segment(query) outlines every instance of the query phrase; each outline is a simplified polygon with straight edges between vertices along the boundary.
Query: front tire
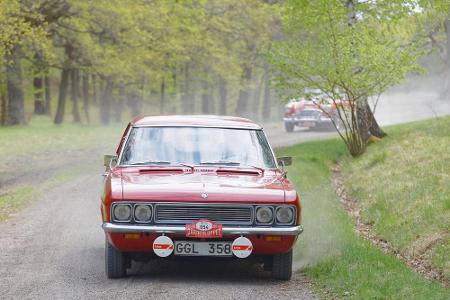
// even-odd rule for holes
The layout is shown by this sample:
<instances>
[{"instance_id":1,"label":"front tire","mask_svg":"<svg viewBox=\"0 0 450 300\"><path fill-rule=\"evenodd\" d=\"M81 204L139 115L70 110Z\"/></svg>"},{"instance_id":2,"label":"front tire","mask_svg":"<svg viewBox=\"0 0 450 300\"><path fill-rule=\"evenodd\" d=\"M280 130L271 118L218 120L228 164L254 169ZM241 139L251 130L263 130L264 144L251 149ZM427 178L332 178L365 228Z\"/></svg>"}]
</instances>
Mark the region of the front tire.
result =
<instances>
[{"instance_id":1,"label":"front tire","mask_svg":"<svg viewBox=\"0 0 450 300\"><path fill-rule=\"evenodd\" d=\"M273 279L282 280L288 280L291 278L292 274L292 265L293 255L292 248L289 252L281 254L278 254L274 255L273 259L272 268L272 274L271 274Z\"/></svg>"},{"instance_id":2,"label":"front tire","mask_svg":"<svg viewBox=\"0 0 450 300\"><path fill-rule=\"evenodd\" d=\"M293 132L295 124L290 122L286 122L284 123L286 132Z\"/></svg>"},{"instance_id":3,"label":"front tire","mask_svg":"<svg viewBox=\"0 0 450 300\"><path fill-rule=\"evenodd\" d=\"M126 276L126 263L125 254L115 248L110 244L108 240L106 240L105 245L105 260L106 274L108 278L120 278Z\"/></svg>"}]
</instances>

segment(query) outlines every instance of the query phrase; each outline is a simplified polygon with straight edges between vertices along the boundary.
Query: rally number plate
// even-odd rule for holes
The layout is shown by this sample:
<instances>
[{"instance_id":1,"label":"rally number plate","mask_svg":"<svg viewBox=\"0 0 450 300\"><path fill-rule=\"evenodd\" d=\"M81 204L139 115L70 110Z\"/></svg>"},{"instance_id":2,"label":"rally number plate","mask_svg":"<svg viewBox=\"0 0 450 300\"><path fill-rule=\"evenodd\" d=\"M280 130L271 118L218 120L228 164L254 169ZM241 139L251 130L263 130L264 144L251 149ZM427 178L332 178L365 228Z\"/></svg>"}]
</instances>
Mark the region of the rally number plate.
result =
<instances>
[{"instance_id":1,"label":"rally number plate","mask_svg":"<svg viewBox=\"0 0 450 300\"><path fill-rule=\"evenodd\" d=\"M175 245L174 254L180 256L232 256L232 242L207 242L185 241L174 241Z\"/></svg>"}]
</instances>

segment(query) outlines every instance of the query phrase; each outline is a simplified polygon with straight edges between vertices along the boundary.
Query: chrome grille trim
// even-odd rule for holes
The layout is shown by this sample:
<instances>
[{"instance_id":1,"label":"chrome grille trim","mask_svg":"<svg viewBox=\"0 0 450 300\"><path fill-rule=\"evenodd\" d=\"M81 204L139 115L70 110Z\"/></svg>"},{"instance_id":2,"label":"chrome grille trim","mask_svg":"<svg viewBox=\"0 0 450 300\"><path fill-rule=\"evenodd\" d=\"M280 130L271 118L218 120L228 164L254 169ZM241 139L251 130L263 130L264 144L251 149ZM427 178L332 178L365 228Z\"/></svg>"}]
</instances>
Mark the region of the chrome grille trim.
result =
<instances>
[{"instance_id":1,"label":"chrome grille trim","mask_svg":"<svg viewBox=\"0 0 450 300\"><path fill-rule=\"evenodd\" d=\"M314 109L304 109L299 112L299 116L302 117L316 117L320 116L321 111Z\"/></svg>"},{"instance_id":2,"label":"chrome grille trim","mask_svg":"<svg viewBox=\"0 0 450 300\"><path fill-rule=\"evenodd\" d=\"M249 225L253 224L254 218L254 210L252 205L238 204L206 203L155 203L154 214L154 222L157 224L187 224L197 220L205 218L218 223L229 225Z\"/></svg>"}]
</instances>

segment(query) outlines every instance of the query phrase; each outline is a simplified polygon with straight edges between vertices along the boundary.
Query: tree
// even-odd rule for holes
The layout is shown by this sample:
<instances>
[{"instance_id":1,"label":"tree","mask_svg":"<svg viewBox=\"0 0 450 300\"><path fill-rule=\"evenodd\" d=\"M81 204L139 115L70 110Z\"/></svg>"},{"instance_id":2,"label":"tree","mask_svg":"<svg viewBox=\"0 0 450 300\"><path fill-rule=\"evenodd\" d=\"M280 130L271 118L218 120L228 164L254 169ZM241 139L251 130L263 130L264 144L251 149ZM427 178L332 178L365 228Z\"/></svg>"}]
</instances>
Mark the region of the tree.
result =
<instances>
[{"instance_id":1,"label":"tree","mask_svg":"<svg viewBox=\"0 0 450 300\"><path fill-rule=\"evenodd\" d=\"M359 1L322 0L312 1L302 0L296 1L290 0L285 2L283 13L284 29L285 36L283 40L275 44L270 60L277 73L274 84L287 95L305 95L305 89L312 88L319 89L324 92L337 108L342 128L338 132L353 156L361 155L365 150L375 120L366 101L369 96L378 95L389 87L403 80L408 72L420 70L416 60L420 54L418 41L410 40L406 41L399 33L403 19L414 13L413 8L395 1Z\"/></svg>"},{"instance_id":2,"label":"tree","mask_svg":"<svg viewBox=\"0 0 450 300\"><path fill-rule=\"evenodd\" d=\"M32 48L40 50L45 56L48 42L42 21L42 17L38 12L30 11L26 5L19 1L14 0L0 2L0 28L2 28L0 35L0 66L4 67L6 71L7 98L6 117L6 123L12 125L26 123L24 103L24 95L22 77L22 58L29 53Z\"/></svg>"},{"instance_id":3,"label":"tree","mask_svg":"<svg viewBox=\"0 0 450 300\"><path fill-rule=\"evenodd\" d=\"M202 109L204 113L225 112L238 109L239 114L248 114L250 110L250 99L259 99L252 104L259 109L260 91L254 89L261 86L262 82L254 83L266 72L263 54L271 43L275 14L269 1L252 0L194 1L103 0L89 1L59 0L6 0L0 2L0 23L2 30L0 37L0 56L7 59L10 72L4 72L8 75L0 78L0 87L5 87L9 77L11 99L2 98L2 105L6 104L12 109L11 114L20 114L17 123L24 122L24 104L22 83L35 82L34 88L36 104L42 105L45 91L45 113L50 114L50 82L59 84L58 99L54 121L57 125L64 121L67 94L72 100L72 114L75 122L90 121L89 102L96 103L98 95L99 119L105 124L109 122L111 112L117 116L125 101L135 115L140 113L143 108L157 111L175 112L180 109L187 113L196 113ZM80 113L80 96L83 100L84 115ZM0 67L6 70L7 64L0 61ZM22 80L22 76L29 76L31 69L33 77ZM27 68L21 75L22 63ZM78 92L80 84L83 88ZM6 89L1 90L6 95Z\"/></svg>"}]
</instances>

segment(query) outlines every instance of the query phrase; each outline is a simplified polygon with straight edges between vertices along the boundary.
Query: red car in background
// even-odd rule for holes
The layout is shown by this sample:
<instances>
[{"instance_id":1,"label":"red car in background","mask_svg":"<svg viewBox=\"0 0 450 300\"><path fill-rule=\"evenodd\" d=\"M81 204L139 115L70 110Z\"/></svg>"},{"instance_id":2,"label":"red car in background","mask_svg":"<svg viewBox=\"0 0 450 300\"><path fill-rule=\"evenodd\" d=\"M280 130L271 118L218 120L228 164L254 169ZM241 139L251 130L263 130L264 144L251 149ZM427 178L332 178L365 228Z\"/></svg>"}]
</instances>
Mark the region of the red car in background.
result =
<instances>
[{"instance_id":1,"label":"red car in background","mask_svg":"<svg viewBox=\"0 0 450 300\"><path fill-rule=\"evenodd\" d=\"M270 270L273 278L284 280L290 279L292 272L292 262L293 246L302 230L300 201L293 185L286 176L283 166L291 164L291 158L285 157L276 159L262 128L248 119L229 117L207 116L162 116L137 118L129 124L124 133L115 155L105 157L106 172L101 202L102 227L105 233L105 257L106 273L109 278L123 277L133 261L146 261L152 259L170 259L177 257L197 256L209 258L248 259L264 263L265 270Z\"/></svg>"},{"instance_id":2,"label":"red car in background","mask_svg":"<svg viewBox=\"0 0 450 300\"><path fill-rule=\"evenodd\" d=\"M307 100L303 98L290 100L285 106L284 111L284 117L283 119L286 132L292 132L296 126L300 127L315 128L335 128L335 124L339 130L341 123L335 103L331 100L324 96L319 95L310 100Z\"/></svg>"}]
</instances>

